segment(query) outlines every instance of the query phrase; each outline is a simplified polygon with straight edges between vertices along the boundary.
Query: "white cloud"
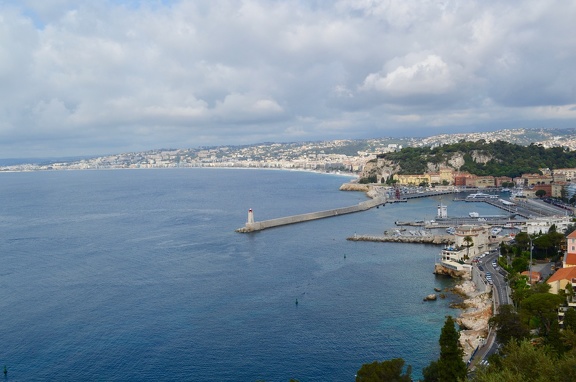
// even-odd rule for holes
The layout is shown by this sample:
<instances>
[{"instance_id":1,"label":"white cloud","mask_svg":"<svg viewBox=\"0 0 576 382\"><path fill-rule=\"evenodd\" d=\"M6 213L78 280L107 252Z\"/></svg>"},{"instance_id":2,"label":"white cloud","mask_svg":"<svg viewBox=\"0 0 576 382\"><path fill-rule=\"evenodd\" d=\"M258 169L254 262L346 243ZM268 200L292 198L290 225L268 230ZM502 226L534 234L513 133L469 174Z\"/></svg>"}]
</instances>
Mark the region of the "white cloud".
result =
<instances>
[{"instance_id":1,"label":"white cloud","mask_svg":"<svg viewBox=\"0 0 576 382\"><path fill-rule=\"evenodd\" d=\"M427 94L434 95L446 93L454 88L455 82L446 63L438 55L428 55L424 59L409 66L400 66L389 72L370 73L363 82L362 90L376 90L385 93L394 98L404 98L413 95Z\"/></svg>"},{"instance_id":2,"label":"white cloud","mask_svg":"<svg viewBox=\"0 0 576 382\"><path fill-rule=\"evenodd\" d=\"M322 139L376 137L400 131L405 135L412 129L474 126L478 121L496 128L501 124L521 126L535 119L546 121L548 126L566 126L574 122L573 106L576 102L576 43L572 35L576 4L560 0L542 1L472 2L463 0L421 1L340 0L335 3L279 0L105 0L101 1L47 0L6 0L0 4L0 98L0 149L4 156L27 156L34 139L34 152L43 155L89 154L123 150L208 144L226 144L303 139Z\"/></svg>"}]
</instances>

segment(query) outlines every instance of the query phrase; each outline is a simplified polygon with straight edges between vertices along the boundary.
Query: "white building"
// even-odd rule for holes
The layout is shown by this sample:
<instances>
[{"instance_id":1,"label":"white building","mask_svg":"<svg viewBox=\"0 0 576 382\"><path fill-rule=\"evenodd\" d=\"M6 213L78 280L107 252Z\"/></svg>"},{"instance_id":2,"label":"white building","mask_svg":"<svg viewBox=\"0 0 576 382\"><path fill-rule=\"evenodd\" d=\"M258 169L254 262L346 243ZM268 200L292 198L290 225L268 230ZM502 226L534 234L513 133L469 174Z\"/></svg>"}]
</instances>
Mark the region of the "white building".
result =
<instances>
[{"instance_id":1,"label":"white building","mask_svg":"<svg viewBox=\"0 0 576 382\"><path fill-rule=\"evenodd\" d=\"M556 225L556 231L562 233L563 233L571 222L571 218L567 216L554 216L548 217L534 218L526 221L523 226L522 231L527 233L530 235L546 234L549 230L552 225Z\"/></svg>"},{"instance_id":2,"label":"white building","mask_svg":"<svg viewBox=\"0 0 576 382\"><path fill-rule=\"evenodd\" d=\"M441 262L471 262L473 258L477 257L488 250L490 241L490 226L466 225L461 225L456 228L454 235L454 243L445 247L441 253ZM472 240L470 241L464 240L468 237Z\"/></svg>"}]
</instances>

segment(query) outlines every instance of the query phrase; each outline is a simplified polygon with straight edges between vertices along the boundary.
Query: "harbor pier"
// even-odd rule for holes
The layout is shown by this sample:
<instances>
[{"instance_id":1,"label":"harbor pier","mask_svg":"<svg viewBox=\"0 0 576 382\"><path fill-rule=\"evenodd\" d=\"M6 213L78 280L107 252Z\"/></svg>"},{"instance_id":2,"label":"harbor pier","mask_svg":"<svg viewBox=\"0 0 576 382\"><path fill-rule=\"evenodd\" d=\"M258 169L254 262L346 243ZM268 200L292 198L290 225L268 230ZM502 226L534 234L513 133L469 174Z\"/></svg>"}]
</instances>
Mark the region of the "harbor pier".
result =
<instances>
[{"instance_id":1,"label":"harbor pier","mask_svg":"<svg viewBox=\"0 0 576 382\"><path fill-rule=\"evenodd\" d=\"M247 222L244 227L237 229L236 232L245 233L253 232L275 227L292 224L325 218L363 211L386 204L386 198L378 197L373 199L358 203L357 205L315 212L296 215L261 221L253 221L253 214L251 209L249 212L249 217Z\"/></svg>"}]
</instances>

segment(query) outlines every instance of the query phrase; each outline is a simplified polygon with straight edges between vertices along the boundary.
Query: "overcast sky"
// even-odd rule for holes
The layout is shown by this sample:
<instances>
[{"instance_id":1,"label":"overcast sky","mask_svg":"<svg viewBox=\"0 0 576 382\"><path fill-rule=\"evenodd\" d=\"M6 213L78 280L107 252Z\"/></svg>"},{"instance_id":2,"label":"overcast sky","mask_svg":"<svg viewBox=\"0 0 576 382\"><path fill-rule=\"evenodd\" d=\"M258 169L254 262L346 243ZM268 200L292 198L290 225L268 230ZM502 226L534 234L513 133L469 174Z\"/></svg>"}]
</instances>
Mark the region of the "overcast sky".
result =
<instances>
[{"instance_id":1,"label":"overcast sky","mask_svg":"<svg viewBox=\"0 0 576 382\"><path fill-rule=\"evenodd\" d=\"M526 127L576 127L576 1L568 0L446 0L442 1L412 0L244 0L0 0L0 158L35 157L105 154L154 149L273 142L426 135Z\"/></svg>"}]
</instances>

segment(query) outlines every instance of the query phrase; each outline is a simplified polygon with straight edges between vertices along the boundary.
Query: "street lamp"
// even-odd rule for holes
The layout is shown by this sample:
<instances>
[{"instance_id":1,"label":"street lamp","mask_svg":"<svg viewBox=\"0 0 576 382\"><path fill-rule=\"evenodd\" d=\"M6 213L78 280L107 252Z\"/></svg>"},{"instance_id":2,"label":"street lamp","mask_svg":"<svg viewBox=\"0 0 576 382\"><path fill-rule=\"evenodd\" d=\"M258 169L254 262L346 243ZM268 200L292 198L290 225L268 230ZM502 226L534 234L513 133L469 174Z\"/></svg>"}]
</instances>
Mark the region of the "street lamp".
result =
<instances>
[{"instance_id":1,"label":"street lamp","mask_svg":"<svg viewBox=\"0 0 576 382\"><path fill-rule=\"evenodd\" d=\"M529 236L530 246L530 254L529 271L529 282L531 286L532 284L532 259L533 245L531 236Z\"/></svg>"}]
</instances>

